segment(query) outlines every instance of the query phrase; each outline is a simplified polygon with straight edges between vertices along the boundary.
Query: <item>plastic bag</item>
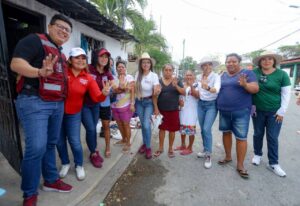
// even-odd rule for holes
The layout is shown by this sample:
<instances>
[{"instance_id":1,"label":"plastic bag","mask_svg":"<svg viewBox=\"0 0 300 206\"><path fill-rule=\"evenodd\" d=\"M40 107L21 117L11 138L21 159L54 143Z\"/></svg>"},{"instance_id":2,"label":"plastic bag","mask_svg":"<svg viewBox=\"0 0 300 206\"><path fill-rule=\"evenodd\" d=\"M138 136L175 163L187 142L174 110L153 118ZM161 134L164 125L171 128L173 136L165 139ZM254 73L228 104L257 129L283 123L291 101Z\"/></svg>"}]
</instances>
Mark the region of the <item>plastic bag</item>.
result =
<instances>
[{"instance_id":1,"label":"plastic bag","mask_svg":"<svg viewBox=\"0 0 300 206\"><path fill-rule=\"evenodd\" d=\"M163 116L160 114L156 116L154 115L152 115L151 119L153 126L153 128L158 128L158 127L162 122Z\"/></svg>"}]
</instances>

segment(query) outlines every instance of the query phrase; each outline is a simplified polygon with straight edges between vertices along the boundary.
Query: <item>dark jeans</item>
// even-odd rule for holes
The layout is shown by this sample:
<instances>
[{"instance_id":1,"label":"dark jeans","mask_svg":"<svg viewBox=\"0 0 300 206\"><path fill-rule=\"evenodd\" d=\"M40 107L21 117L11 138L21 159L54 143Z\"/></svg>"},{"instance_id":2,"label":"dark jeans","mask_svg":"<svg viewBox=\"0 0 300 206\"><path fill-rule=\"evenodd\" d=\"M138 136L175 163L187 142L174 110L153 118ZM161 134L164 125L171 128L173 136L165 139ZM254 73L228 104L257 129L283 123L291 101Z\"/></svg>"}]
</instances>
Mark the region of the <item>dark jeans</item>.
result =
<instances>
[{"instance_id":1,"label":"dark jeans","mask_svg":"<svg viewBox=\"0 0 300 206\"><path fill-rule=\"evenodd\" d=\"M96 151L97 145L97 134L96 127L98 122L99 116L99 104L97 104L91 107L89 106L84 105L82 109L82 115L81 120L85 128L86 132L86 139L87 145L90 151L90 153L94 153Z\"/></svg>"},{"instance_id":2,"label":"dark jeans","mask_svg":"<svg viewBox=\"0 0 300 206\"><path fill-rule=\"evenodd\" d=\"M68 154L67 141L67 139L69 143L74 157L74 160L75 166L82 166L83 164L83 151L80 138L81 116L81 112L79 112L75 114L64 114L63 121L60 138L57 145L58 153L60 158L63 165L71 163L70 162Z\"/></svg>"},{"instance_id":3,"label":"dark jeans","mask_svg":"<svg viewBox=\"0 0 300 206\"><path fill-rule=\"evenodd\" d=\"M271 165L278 164L278 140L281 127L282 123L275 122L276 118L275 116L276 112L272 112L256 111L256 116L252 117L254 129L253 142L255 155L262 156L263 154L262 150L263 144L263 138L266 130L267 145L268 149L268 154L269 164Z\"/></svg>"},{"instance_id":4,"label":"dark jeans","mask_svg":"<svg viewBox=\"0 0 300 206\"><path fill-rule=\"evenodd\" d=\"M64 101L54 102L43 101L40 97L32 95L33 96L21 95L18 96L16 103L16 108L19 119L24 131L25 141L25 146L24 157L22 161L21 172L22 179L21 188L24 193L24 197L28 197L37 194L41 175L42 174L46 182L51 183L55 182L58 178L58 174L56 166L56 162L55 147L58 141L64 112Z\"/></svg>"}]
</instances>

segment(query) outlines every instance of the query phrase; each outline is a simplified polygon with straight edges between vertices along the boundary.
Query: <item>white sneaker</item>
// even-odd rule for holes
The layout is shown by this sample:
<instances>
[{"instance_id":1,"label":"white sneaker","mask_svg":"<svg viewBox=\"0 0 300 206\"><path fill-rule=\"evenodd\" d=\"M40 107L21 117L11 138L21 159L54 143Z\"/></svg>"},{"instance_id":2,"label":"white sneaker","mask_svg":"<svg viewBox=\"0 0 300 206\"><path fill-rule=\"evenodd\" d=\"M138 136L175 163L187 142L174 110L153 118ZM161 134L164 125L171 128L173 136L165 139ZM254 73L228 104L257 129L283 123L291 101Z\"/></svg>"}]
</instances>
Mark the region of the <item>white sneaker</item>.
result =
<instances>
[{"instance_id":1,"label":"white sneaker","mask_svg":"<svg viewBox=\"0 0 300 206\"><path fill-rule=\"evenodd\" d=\"M64 178L67 174L70 168L70 164L64 164L66 165L62 165L62 166L59 173L60 178Z\"/></svg>"},{"instance_id":2,"label":"white sneaker","mask_svg":"<svg viewBox=\"0 0 300 206\"><path fill-rule=\"evenodd\" d=\"M206 153L204 152L199 152L198 154L197 152L197 157L200 158L204 158L206 155Z\"/></svg>"},{"instance_id":3,"label":"white sneaker","mask_svg":"<svg viewBox=\"0 0 300 206\"><path fill-rule=\"evenodd\" d=\"M260 163L262 158L262 156L254 155L254 157L252 159L252 164L257 166L261 164Z\"/></svg>"},{"instance_id":4,"label":"white sneaker","mask_svg":"<svg viewBox=\"0 0 300 206\"><path fill-rule=\"evenodd\" d=\"M76 175L78 180L84 180L86 175L85 176L85 171L83 167L81 166L77 166L76 169Z\"/></svg>"},{"instance_id":5,"label":"white sneaker","mask_svg":"<svg viewBox=\"0 0 300 206\"><path fill-rule=\"evenodd\" d=\"M279 164L275 164L277 165L270 165L267 167L277 175L281 177L286 177L286 174L282 169Z\"/></svg>"},{"instance_id":6,"label":"white sneaker","mask_svg":"<svg viewBox=\"0 0 300 206\"><path fill-rule=\"evenodd\" d=\"M205 158L204 166L206 169L210 169L212 166L211 158L208 154Z\"/></svg>"}]
</instances>

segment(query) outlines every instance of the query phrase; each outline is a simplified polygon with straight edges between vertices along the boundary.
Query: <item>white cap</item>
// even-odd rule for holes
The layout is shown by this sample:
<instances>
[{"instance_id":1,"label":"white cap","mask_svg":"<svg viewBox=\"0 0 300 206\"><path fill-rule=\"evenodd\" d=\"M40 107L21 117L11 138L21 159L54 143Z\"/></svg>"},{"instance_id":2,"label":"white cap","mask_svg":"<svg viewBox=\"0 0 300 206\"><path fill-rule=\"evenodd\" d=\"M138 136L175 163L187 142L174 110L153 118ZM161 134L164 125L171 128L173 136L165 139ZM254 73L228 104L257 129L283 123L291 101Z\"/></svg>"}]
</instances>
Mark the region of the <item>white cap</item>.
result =
<instances>
[{"instance_id":1,"label":"white cap","mask_svg":"<svg viewBox=\"0 0 300 206\"><path fill-rule=\"evenodd\" d=\"M72 48L69 54L69 57L76 57L81 55L85 55L86 57L86 53L82 48L76 47L77 48Z\"/></svg>"}]
</instances>

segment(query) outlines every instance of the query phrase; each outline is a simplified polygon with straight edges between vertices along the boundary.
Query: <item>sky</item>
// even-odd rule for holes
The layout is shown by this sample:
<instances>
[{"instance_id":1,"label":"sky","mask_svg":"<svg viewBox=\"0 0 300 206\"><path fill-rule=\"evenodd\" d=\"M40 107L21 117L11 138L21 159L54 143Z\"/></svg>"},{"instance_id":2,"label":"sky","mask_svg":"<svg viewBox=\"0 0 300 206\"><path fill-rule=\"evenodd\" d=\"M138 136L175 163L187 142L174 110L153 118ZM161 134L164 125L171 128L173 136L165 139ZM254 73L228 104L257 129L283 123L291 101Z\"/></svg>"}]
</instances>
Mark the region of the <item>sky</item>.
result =
<instances>
[{"instance_id":1,"label":"sky","mask_svg":"<svg viewBox=\"0 0 300 206\"><path fill-rule=\"evenodd\" d=\"M191 56L194 60L198 61L204 56L219 56L221 61L224 59L225 55L234 52L239 54L243 54L263 48L266 50L274 50L283 45L295 45L298 41L300 44L300 0L148 0L148 5L144 12L145 16L154 20L157 26L157 31L161 33L166 39L169 47L169 51L172 55L173 60L180 62L183 56ZM272 45L272 43L290 34L291 35ZM299 6L299 8L291 8L289 5ZM183 42L185 39L185 46L183 50Z\"/></svg>"}]
</instances>

